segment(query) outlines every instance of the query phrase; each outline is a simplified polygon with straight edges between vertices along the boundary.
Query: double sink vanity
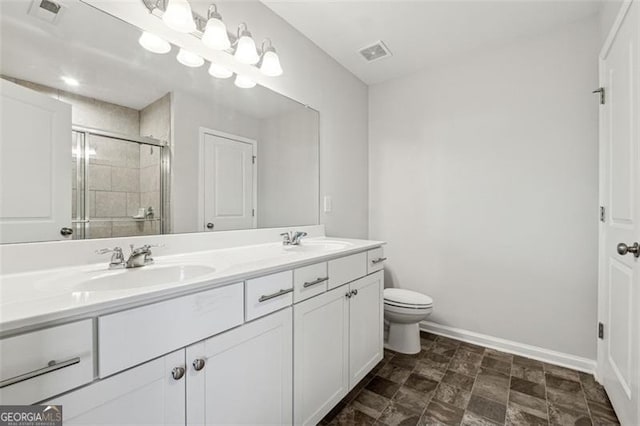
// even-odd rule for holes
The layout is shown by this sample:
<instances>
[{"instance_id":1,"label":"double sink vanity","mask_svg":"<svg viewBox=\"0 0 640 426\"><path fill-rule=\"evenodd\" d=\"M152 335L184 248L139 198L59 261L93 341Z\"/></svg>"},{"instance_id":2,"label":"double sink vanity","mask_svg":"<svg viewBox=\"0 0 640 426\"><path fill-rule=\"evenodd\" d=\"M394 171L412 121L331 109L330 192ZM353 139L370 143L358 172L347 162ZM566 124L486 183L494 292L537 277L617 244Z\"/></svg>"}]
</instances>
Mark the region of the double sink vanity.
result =
<instances>
[{"instance_id":1,"label":"double sink vanity","mask_svg":"<svg viewBox=\"0 0 640 426\"><path fill-rule=\"evenodd\" d=\"M212 250L177 253L169 249L173 236L166 236L158 252L173 253L155 257L155 263L139 268L109 269L106 262L19 272L2 276L0 315L0 349L1 361L0 404L28 404L37 403L63 405L64 424L317 424L383 357L383 255L382 242L325 238L317 233L295 245L282 245L274 229L267 242L219 244Z\"/></svg>"}]
</instances>

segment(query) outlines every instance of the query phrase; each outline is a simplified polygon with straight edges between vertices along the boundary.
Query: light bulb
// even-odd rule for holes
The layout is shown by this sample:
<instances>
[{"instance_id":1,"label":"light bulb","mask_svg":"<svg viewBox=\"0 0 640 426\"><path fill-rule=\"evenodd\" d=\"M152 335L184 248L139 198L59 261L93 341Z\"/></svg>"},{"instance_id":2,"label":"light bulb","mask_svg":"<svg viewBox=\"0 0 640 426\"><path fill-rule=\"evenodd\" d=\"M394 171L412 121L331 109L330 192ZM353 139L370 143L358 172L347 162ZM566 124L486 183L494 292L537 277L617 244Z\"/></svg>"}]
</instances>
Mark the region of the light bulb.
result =
<instances>
[{"instance_id":1,"label":"light bulb","mask_svg":"<svg viewBox=\"0 0 640 426\"><path fill-rule=\"evenodd\" d=\"M239 62L246 64L253 65L257 63L260 59L257 53L255 43L251 36L252 35L246 30L241 33L241 35L237 43L237 47L234 56Z\"/></svg>"},{"instance_id":2,"label":"light bulb","mask_svg":"<svg viewBox=\"0 0 640 426\"><path fill-rule=\"evenodd\" d=\"M234 83L237 87L242 88L253 88L257 83L250 78L246 76L241 75L237 75Z\"/></svg>"},{"instance_id":3,"label":"light bulb","mask_svg":"<svg viewBox=\"0 0 640 426\"><path fill-rule=\"evenodd\" d=\"M181 48L177 56L177 60L182 64L188 67L201 67L204 63L204 59L198 55L194 53L187 50Z\"/></svg>"},{"instance_id":4,"label":"light bulb","mask_svg":"<svg viewBox=\"0 0 640 426\"><path fill-rule=\"evenodd\" d=\"M263 55L262 59L262 63L260 67L260 71L265 75L274 77L282 75L283 71L280 63L278 55L273 47L268 47Z\"/></svg>"},{"instance_id":5,"label":"light bulb","mask_svg":"<svg viewBox=\"0 0 640 426\"><path fill-rule=\"evenodd\" d=\"M231 44L227 32L226 26L222 20L214 15L208 19L202 38L202 42L208 47L215 50L225 50L230 48Z\"/></svg>"},{"instance_id":6,"label":"light bulb","mask_svg":"<svg viewBox=\"0 0 640 426\"><path fill-rule=\"evenodd\" d=\"M187 0L169 0L165 11L162 17L163 20L168 27L179 32L189 33L196 30L196 25L194 21L191 8Z\"/></svg>"},{"instance_id":7,"label":"light bulb","mask_svg":"<svg viewBox=\"0 0 640 426\"><path fill-rule=\"evenodd\" d=\"M231 77L233 74L233 72L222 66L214 63L211 63L211 64L208 71L210 75L214 77L223 79Z\"/></svg>"},{"instance_id":8,"label":"light bulb","mask_svg":"<svg viewBox=\"0 0 640 426\"><path fill-rule=\"evenodd\" d=\"M139 43L142 47L151 52L159 54L163 54L167 53L171 50L171 46L168 42L153 34L145 31L142 34L139 39Z\"/></svg>"},{"instance_id":9,"label":"light bulb","mask_svg":"<svg viewBox=\"0 0 640 426\"><path fill-rule=\"evenodd\" d=\"M78 80L74 78L67 76L62 76L61 78L65 84L66 84L70 86L76 87L80 84Z\"/></svg>"}]
</instances>

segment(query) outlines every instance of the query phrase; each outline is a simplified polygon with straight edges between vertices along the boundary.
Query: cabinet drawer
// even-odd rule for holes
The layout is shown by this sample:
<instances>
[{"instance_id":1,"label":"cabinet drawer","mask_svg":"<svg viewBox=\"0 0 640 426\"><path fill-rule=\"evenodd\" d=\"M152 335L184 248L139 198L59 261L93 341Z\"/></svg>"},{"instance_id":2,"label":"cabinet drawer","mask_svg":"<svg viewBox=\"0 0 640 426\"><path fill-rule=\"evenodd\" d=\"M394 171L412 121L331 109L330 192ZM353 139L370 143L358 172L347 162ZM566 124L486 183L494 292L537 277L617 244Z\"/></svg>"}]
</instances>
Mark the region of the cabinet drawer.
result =
<instances>
[{"instance_id":1,"label":"cabinet drawer","mask_svg":"<svg viewBox=\"0 0 640 426\"><path fill-rule=\"evenodd\" d=\"M99 376L103 378L116 372L143 362L239 325L243 323L243 293L242 282L227 286L104 316L98 318L99 364Z\"/></svg>"},{"instance_id":2,"label":"cabinet drawer","mask_svg":"<svg viewBox=\"0 0 640 426\"><path fill-rule=\"evenodd\" d=\"M372 273L384 269L384 263L385 259L383 247L378 247L367 252L367 275Z\"/></svg>"},{"instance_id":3,"label":"cabinet drawer","mask_svg":"<svg viewBox=\"0 0 640 426\"><path fill-rule=\"evenodd\" d=\"M249 321L275 311L283 308L292 304L293 300L292 294L293 288L292 271L286 271L274 274L249 280L245 282L245 294L246 320Z\"/></svg>"},{"instance_id":4,"label":"cabinet drawer","mask_svg":"<svg viewBox=\"0 0 640 426\"><path fill-rule=\"evenodd\" d=\"M89 382L93 380L93 327L91 319L81 321L0 340L0 387L0 405L31 404L41 401Z\"/></svg>"},{"instance_id":5,"label":"cabinet drawer","mask_svg":"<svg viewBox=\"0 0 640 426\"><path fill-rule=\"evenodd\" d=\"M293 274L294 280L294 286L293 301L296 303L322 293L326 291L328 278L327 271L327 262L320 263L296 269L295 269Z\"/></svg>"},{"instance_id":6,"label":"cabinet drawer","mask_svg":"<svg viewBox=\"0 0 640 426\"><path fill-rule=\"evenodd\" d=\"M367 274L367 253L362 253L356 254L333 260L328 262L328 272L329 276L328 289L332 289L359 278Z\"/></svg>"}]
</instances>

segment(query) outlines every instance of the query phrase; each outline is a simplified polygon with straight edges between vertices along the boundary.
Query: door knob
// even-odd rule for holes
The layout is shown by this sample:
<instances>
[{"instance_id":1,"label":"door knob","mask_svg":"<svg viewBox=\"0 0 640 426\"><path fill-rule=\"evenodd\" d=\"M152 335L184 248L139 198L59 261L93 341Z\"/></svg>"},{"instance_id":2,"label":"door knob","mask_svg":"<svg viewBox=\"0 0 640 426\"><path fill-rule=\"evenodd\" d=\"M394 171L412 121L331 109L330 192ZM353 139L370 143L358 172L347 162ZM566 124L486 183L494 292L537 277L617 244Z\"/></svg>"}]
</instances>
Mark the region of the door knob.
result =
<instances>
[{"instance_id":1,"label":"door knob","mask_svg":"<svg viewBox=\"0 0 640 426\"><path fill-rule=\"evenodd\" d=\"M632 253L636 258L640 257L640 245L638 242L634 242L631 246L626 245L628 244L623 243L619 243L617 246L617 253L621 255L625 255L628 253Z\"/></svg>"},{"instance_id":2,"label":"door knob","mask_svg":"<svg viewBox=\"0 0 640 426\"><path fill-rule=\"evenodd\" d=\"M179 380L184 376L185 372L185 368L183 367L174 367L171 373L174 380Z\"/></svg>"},{"instance_id":3,"label":"door knob","mask_svg":"<svg viewBox=\"0 0 640 426\"><path fill-rule=\"evenodd\" d=\"M202 370L204 368L205 364L205 359L201 358L198 358L194 360L192 364L195 370L198 371Z\"/></svg>"},{"instance_id":4,"label":"door knob","mask_svg":"<svg viewBox=\"0 0 640 426\"><path fill-rule=\"evenodd\" d=\"M68 227L63 227L62 229L61 227L60 233L61 235L66 237L72 235L73 233L73 229Z\"/></svg>"},{"instance_id":5,"label":"door knob","mask_svg":"<svg viewBox=\"0 0 640 426\"><path fill-rule=\"evenodd\" d=\"M214 228L214 224L210 222L206 224L207 229L212 229Z\"/></svg>"}]
</instances>

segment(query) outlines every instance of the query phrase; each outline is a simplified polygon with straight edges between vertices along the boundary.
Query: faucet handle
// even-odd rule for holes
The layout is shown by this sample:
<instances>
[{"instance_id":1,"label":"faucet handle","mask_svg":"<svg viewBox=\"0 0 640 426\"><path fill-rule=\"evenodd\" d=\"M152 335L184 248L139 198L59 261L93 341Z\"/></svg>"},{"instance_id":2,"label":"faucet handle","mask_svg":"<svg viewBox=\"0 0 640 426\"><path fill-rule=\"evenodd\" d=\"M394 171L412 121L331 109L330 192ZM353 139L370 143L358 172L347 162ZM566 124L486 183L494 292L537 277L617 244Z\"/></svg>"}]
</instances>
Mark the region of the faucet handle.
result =
<instances>
[{"instance_id":1,"label":"faucet handle","mask_svg":"<svg viewBox=\"0 0 640 426\"><path fill-rule=\"evenodd\" d=\"M114 247L113 249L107 248L100 249L95 251L96 254L100 254L101 255L105 254L110 253L122 254L122 249L119 247Z\"/></svg>"}]
</instances>

